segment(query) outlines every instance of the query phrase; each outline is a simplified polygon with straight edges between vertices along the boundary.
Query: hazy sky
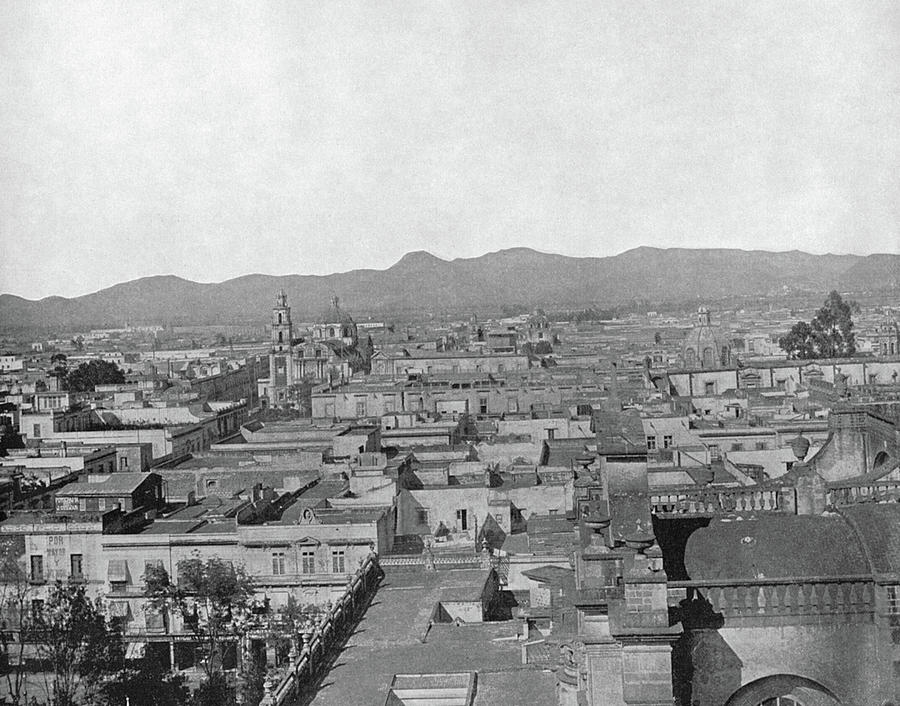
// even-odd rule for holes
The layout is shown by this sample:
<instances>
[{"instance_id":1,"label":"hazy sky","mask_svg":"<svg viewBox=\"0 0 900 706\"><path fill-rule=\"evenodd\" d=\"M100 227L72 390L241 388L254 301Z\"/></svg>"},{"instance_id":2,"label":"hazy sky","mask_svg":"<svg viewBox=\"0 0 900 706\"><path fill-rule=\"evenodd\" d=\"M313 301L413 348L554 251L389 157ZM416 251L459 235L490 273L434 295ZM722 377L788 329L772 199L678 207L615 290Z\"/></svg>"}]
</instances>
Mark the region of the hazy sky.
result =
<instances>
[{"instance_id":1,"label":"hazy sky","mask_svg":"<svg viewBox=\"0 0 900 706\"><path fill-rule=\"evenodd\" d=\"M517 245L574 255L610 255L638 245L748 248L866 253L900 251L900 1L657 2L463 1L333 2L51 2L3 0L0 6L0 290L30 297L80 294L143 275L172 273L200 281L217 281L252 272L321 274L363 267L386 268L409 250L426 249L443 258L466 257Z\"/></svg>"}]
</instances>

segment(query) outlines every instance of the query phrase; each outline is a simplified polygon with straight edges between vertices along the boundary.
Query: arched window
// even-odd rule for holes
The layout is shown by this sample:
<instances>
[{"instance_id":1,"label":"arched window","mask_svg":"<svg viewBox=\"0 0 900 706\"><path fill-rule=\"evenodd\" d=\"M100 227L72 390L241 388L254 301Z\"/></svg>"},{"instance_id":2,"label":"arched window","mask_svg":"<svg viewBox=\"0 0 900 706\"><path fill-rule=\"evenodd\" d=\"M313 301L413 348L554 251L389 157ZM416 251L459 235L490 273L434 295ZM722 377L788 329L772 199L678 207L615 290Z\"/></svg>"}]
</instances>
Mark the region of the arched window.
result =
<instances>
[{"instance_id":1,"label":"arched window","mask_svg":"<svg viewBox=\"0 0 900 706\"><path fill-rule=\"evenodd\" d=\"M708 348L704 348L702 356L702 363L703 367L712 367L714 364L714 350L710 347L706 347Z\"/></svg>"},{"instance_id":2,"label":"arched window","mask_svg":"<svg viewBox=\"0 0 900 706\"><path fill-rule=\"evenodd\" d=\"M694 348L687 348L685 354L685 363L687 367L694 367L696 363L696 354Z\"/></svg>"},{"instance_id":3,"label":"arched window","mask_svg":"<svg viewBox=\"0 0 900 706\"><path fill-rule=\"evenodd\" d=\"M728 366L730 363L730 351L728 346L723 346L721 349L720 358L722 366Z\"/></svg>"},{"instance_id":4,"label":"arched window","mask_svg":"<svg viewBox=\"0 0 900 706\"><path fill-rule=\"evenodd\" d=\"M330 338L334 338L335 336L335 330L334 328L330 328L328 334Z\"/></svg>"},{"instance_id":5,"label":"arched window","mask_svg":"<svg viewBox=\"0 0 900 706\"><path fill-rule=\"evenodd\" d=\"M278 318L278 324L282 324L283 322L283 315L280 311L277 316Z\"/></svg>"},{"instance_id":6,"label":"arched window","mask_svg":"<svg viewBox=\"0 0 900 706\"><path fill-rule=\"evenodd\" d=\"M283 342L283 333L284 332L280 331L278 333L278 342L281 343Z\"/></svg>"}]
</instances>

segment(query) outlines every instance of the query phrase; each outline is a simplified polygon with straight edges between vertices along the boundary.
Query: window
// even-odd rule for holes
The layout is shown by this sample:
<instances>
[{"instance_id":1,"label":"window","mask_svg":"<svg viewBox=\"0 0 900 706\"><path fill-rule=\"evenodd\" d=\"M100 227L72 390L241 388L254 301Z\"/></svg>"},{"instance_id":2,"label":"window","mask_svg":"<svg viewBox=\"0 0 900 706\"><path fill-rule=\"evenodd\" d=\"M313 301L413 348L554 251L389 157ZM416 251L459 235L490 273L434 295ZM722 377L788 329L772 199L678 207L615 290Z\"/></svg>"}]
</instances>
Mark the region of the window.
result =
<instances>
[{"instance_id":1,"label":"window","mask_svg":"<svg viewBox=\"0 0 900 706\"><path fill-rule=\"evenodd\" d=\"M417 511L417 518L418 524L423 525L428 525L429 519L428 510L420 507Z\"/></svg>"},{"instance_id":2,"label":"window","mask_svg":"<svg viewBox=\"0 0 900 706\"><path fill-rule=\"evenodd\" d=\"M887 596L888 600L887 603L888 613L892 615L900 615L900 585L893 585L891 586L887 586Z\"/></svg>"},{"instance_id":3,"label":"window","mask_svg":"<svg viewBox=\"0 0 900 706\"><path fill-rule=\"evenodd\" d=\"M366 409L367 407L365 399L356 399L356 417L362 417L366 416Z\"/></svg>"},{"instance_id":4,"label":"window","mask_svg":"<svg viewBox=\"0 0 900 706\"><path fill-rule=\"evenodd\" d=\"M663 440L663 449L667 449L673 446L673 435L664 435Z\"/></svg>"},{"instance_id":5,"label":"window","mask_svg":"<svg viewBox=\"0 0 900 706\"><path fill-rule=\"evenodd\" d=\"M274 552L272 555L272 575L285 575L285 552Z\"/></svg>"},{"instance_id":6,"label":"window","mask_svg":"<svg viewBox=\"0 0 900 706\"><path fill-rule=\"evenodd\" d=\"M39 424L34 424L33 427L33 437L36 438L40 438L41 436L41 425Z\"/></svg>"},{"instance_id":7,"label":"window","mask_svg":"<svg viewBox=\"0 0 900 706\"><path fill-rule=\"evenodd\" d=\"M301 569L303 574L311 574L315 573L315 550L311 548L301 550Z\"/></svg>"},{"instance_id":8,"label":"window","mask_svg":"<svg viewBox=\"0 0 900 706\"><path fill-rule=\"evenodd\" d=\"M332 552L332 573L346 573L345 554L345 550L341 549L334 549Z\"/></svg>"},{"instance_id":9,"label":"window","mask_svg":"<svg viewBox=\"0 0 900 706\"><path fill-rule=\"evenodd\" d=\"M384 412L395 412L395 399L392 397L386 397L384 401Z\"/></svg>"},{"instance_id":10,"label":"window","mask_svg":"<svg viewBox=\"0 0 900 706\"><path fill-rule=\"evenodd\" d=\"M551 440L555 439L555 435L556 429L554 428L548 428L546 429L547 435L547 440Z\"/></svg>"},{"instance_id":11,"label":"window","mask_svg":"<svg viewBox=\"0 0 900 706\"><path fill-rule=\"evenodd\" d=\"M484 414L488 413L488 397L479 397L479 413Z\"/></svg>"},{"instance_id":12,"label":"window","mask_svg":"<svg viewBox=\"0 0 900 706\"><path fill-rule=\"evenodd\" d=\"M656 436L646 436L646 442L648 450L652 451L657 449L657 440Z\"/></svg>"},{"instance_id":13,"label":"window","mask_svg":"<svg viewBox=\"0 0 900 706\"><path fill-rule=\"evenodd\" d=\"M513 413L518 412L518 398L509 398L507 408L508 406L508 411Z\"/></svg>"},{"instance_id":14,"label":"window","mask_svg":"<svg viewBox=\"0 0 900 706\"><path fill-rule=\"evenodd\" d=\"M163 611L147 606L145 614L145 620L147 629L153 631L164 631L166 628L165 614Z\"/></svg>"},{"instance_id":15,"label":"window","mask_svg":"<svg viewBox=\"0 0 900 706\"><path fill-rule=\"evenodd\" d=\"M208 479L205 481L205 485L207 489L213 489L217 487L218 485L218 480L216 479Z\"/></svg>"},{"instance_id":16,"label":"window","mask_svg":"<svg viewBox=\"0 0 900 706\"><path fill-rule=\"evenodd\" d=\"M83 554L72 554L70 557L70 576L74 579L79 579L83 578Z\"/></svg>"},{"instance_id":17,"label":"window","mask_svg":"<svg viewBox=\"0 0 900 706\"><path fill-rule=\"evenodd\" d=\"M467 509L457 509L456 514L457 526L463 531L468 530L467 513Z\"/></svg>"},{"instance_id":18,"label":"window","mask_svg":"<svg viewBox=\"0 0 900 706\"><path fill-rule=\"evenodd\" d=\"M120 470L124 470L128 468L128 459L124 457L123 457L119 459L119 464Z\"/></svg>"},{"instance_id":19,"label":"window","mask_svg":"<svg viewBox=\"0 0 900 706\"><path fill-rule=\"evenodd\" d=\"M708 448L709 453L709 457L711 461L715 461L720 460L721 457L719 445L710 445Z\"/></svg>"},{"instance_id":20,"label":"window","mask_svg":"<svg viewBox=\"0 0 900 706\"><path fill-rule=\"evenodd\" d=\"M110 593L125 593L127 590L127 585L128 585L126 581L110 581Z\"/></svg>"},{"instance_id":21,"label":"window","mask_svg":"<svg viewBox=\"0 0 900 706\"><path fill-rule=\"evenodd\" d=\"M716 382L704 382L704 390L706 395L716 395Z\"/></svg>"},{"instance_id":22,"label":"window","mask_svg":"<svg viewBox=\"0 0 900 706\"><path fill-rule=\"evenodd\" d=\"M39 555L32 555L30 558L30 580L34 582L40 582L44 581L43 562L43 556Z\"/></svg>"}]
</instances>

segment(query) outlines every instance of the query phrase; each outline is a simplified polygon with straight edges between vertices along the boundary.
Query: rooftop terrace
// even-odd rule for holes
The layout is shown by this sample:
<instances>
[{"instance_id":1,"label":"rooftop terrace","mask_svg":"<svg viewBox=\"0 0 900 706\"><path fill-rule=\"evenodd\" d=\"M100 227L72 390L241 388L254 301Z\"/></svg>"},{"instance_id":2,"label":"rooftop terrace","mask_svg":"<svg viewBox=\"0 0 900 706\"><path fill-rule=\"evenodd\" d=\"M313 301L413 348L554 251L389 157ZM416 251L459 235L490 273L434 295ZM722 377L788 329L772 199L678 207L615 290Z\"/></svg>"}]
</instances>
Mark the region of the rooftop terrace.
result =
<instances>
[{"instance_id":1,"label":"rooftop terrace","mask_svg":"<svg viewBox=\"0 0 900 706\"><path fill-rule=\"evenodd\" d=\"M382 706L397 674L424 674L474 671L478 673L474 705L511 706L527 703L553 703L555 699L555 678L552 672L521 665L521 644L514 639L516 625L511 622L467 624L435 624L421 642L435 605L445 591L465 588L470 582L470 572L443 571L436 574L414 573L407 575L388 574L363 619L336 660L311 703L315 706Z\"/></svg>"}]
</instances>

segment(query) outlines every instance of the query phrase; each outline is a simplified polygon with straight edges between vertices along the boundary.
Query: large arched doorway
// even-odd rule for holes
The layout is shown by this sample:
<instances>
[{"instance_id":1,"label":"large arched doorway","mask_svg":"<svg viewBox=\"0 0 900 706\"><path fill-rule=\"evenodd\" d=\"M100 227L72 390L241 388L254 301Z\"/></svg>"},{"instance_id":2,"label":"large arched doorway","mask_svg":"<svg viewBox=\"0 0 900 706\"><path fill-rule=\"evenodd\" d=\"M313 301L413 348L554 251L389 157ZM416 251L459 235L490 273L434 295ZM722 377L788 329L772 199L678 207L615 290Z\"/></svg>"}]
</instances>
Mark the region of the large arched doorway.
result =
<instances>
[{"instance_id":1,"label":"large arched doorway","mask_svg":"<svg viewBox=\"0 0 900 706\"><path fill-rule=\"evenodd\" d=\"M773 675L752 682L738 689L726 702L726 706L840 706L841 703L831 691L815 681L795 675Z\"/></svg>"}]
</instances>

